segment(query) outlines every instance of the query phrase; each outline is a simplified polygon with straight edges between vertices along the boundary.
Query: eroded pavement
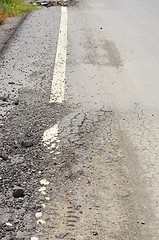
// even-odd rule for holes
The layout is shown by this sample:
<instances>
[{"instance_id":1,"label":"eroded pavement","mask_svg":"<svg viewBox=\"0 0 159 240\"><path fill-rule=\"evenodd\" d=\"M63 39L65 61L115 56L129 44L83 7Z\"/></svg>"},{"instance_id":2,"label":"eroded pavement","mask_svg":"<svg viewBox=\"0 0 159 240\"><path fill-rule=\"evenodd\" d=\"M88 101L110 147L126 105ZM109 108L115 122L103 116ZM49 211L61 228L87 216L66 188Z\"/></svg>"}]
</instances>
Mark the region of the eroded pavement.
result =
<instances>
[{"instance_id":1,"label":"eroded pavement","mask_svg":"<svg viewBox=\"0 0 159 240\"><path fill-rule=\"evenodd\" d=\"M43 7L39 10L30 14L13 37L1 54L0 69L0 114L1 120L0 127L1 131L0 138L0 184L1 188L0 197L0 238L5 240L12 239L52 240L57 239L79 240L100 239L130 239L135 240L152 239L157 240L159 236L158 227L159 220L158 161L158 145L159 137L157 99L156 91L151 99L148 92L149 85L144 85L140 93L141 82L135 84L140 78L144 81L144 75L141 68L140 72L135 63L141 58L132 53L130 49L124 48L121 42L117 42L113 31L117 30L116 25L112 20L112 33L102 18L105 10L108 15L106 21L111 20L122 11L131 12L131 1L127 1L123 7L122 1L103 1L99 2L82 0L73 6L68 6L68 33L65 95L65 99L62 103L54 102L50 103L50 92L54 67L60 22L61 6L56 6L47 8ZM13 194L15 186L19 186L24 192L24 196L15 198ZM140 12L146 12L146 7L134 1ZM123 18L132 20L125 14ZM149 101L144 100L149 95Z\"/></svg>"}]
</instances>

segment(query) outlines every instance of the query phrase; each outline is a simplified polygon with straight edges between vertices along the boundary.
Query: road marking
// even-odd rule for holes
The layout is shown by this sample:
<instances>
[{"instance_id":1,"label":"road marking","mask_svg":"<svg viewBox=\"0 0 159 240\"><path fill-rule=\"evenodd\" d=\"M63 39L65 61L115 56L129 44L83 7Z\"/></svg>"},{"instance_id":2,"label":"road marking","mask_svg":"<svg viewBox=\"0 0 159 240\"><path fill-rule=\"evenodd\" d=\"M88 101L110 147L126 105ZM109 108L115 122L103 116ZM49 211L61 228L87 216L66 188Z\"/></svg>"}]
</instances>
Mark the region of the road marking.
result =
<instances>
[{"instance_id":1,"label":"road marking","mask_svg":"<svg viewBox=\"0 0 159 240\"><path fill-rule=\"evenodd\" d=\"M56 56L55 60L53 76L51 89L50 98L50 103L56 102L59 103L63 103L64 99L65 89L65 82L66 66L67 46L67 31L68 17L67 8L65 7L61 7L61 17L59 33L58 40ZM50 153L53 153L53 148L54 150L55 146L58 148L55 143L56 143L58 137L58 123L48 129L44 132L43 137L44 146L46 146L51 150ZM40 182L41 185L48 185L49 183L47 180L43 179ZM47 223L43 220L38 218L37 224L41 224L44 225ZM46 195L45 188L42 187L38 190L44 195ZM37 213L35 217L40 218L42 214L42 213ZM46 197L46 200L49 201L51 197ZM45 206L44 202L43 205Z\"/></svg>"},{"instance_id":2,"label":"road marking","mask_svg":"<svg viewBox=\"0 0 159 240\"><path fill-rule=\"evenodd\" d=\"M59 103L63 103L64 99L65 89L65 80L66 66L67 46L67 31L68 17L67 8L65 7L61 7L61 19L59 33L57 49L55 61L53 76L52 84L51 89L50 99L50 103L56 102Z\"/></svg>"},{"instance_id":3,"label":"road marking","mask_svg":"<svg viewBox=\"0 0 159 240\"><path fill-rule=\"evenodd\" d=\"M57 144L58 132L58 124L55 124L55 125L48 129L44 132L42 141L44 142L44 147L45 145L48 149L49 151L50 149L50 153L53 153L55 148L57 147L57 146L56 142Z\"/></svg>"}]
</instances>

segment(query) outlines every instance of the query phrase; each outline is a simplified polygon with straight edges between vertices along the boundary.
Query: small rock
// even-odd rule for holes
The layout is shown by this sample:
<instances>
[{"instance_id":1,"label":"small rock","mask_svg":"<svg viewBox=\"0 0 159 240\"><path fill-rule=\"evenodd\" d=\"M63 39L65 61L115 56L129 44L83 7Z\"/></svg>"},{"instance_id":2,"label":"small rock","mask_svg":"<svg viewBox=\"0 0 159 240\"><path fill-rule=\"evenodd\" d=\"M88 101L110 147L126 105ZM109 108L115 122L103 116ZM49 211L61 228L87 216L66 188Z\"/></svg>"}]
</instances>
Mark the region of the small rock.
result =
<instances>
[{"instance_id":1,"label":"small rock","mask_svg":"<svg viewBox=\"0 0 159 240\"><path fill-rule=\"evenodd\" d=\"M93 235L96 236L98 235L98 232L94 232L93 230Z\"/></svg>"},{"instance_id":2,"label":"small rock","mask_svg":"<svg viewBox=\"0 0 159 240\"><path fill-rule=\"evenodd\" d=\"M9 226L13 226L11 223L7 222L6 225Z\"/></svg>"},{"instance_id":3,"label":"small rock","mask_svg":"<svg viewBox=\"0 0 159 240\"><path fill-rule=\"evenodd\" d=\"M22 188L18 186L14 186L13 193L14 198L17 198L24 197L24 192L23 188Z\"/></svg>"},{"instance_id":4,"label":"small rock","mask_svg":"<svg viewBox=\"0 0 159 240\"><path fill-rule=\"evenodd\" d=\"M14 82L8 82L8 84L12 85L16 83Z\"/></svg>"},{"instance_id":5,"label":"small rock","mask_svg":"<svg viewBox=\"0 0 159 240\"><path fill-rule=\"evenodd\" d=\"M49 183L46 179L42 179L41 181L40 179L40 184L43 185L48 185Z\"/></svg>"},{"instance_id":6,"label":"small rock","mask_svg":"<svg viewBox=\"0 0 159 240\"><path fill-rule=\"evenodd\" d=\"M30 141L21 141L21 146L26 148L34 146L32 145L34 144Z\"/></svg>"},{"instance_id":7,"label":"small rock","mask_svg":"<svg viewBox=\"0 0 159 240\"><path fill-rule=\"evenodd\" d=\"M140 224L145 225L145 222L143 221L140 222L142 223Z\"/></svg>"},{"instance_id":8,"label":"small rock","mask_svg":"<svg viewBox=\"0 0 159 240\"><path fill-rule=\"evenodd\" d=\"M42 217L42 213L41 212L37 212L35 215L37 219Z\"/></svg>"},{"instance_id":9,"label":"small rock","mask_svg":"<svg viewBox=\"0 0 159 240\"><path fill-rule=\"evenodd\" d=\"M19 105L19 100L16 100L14 103L14 105Z\"/></svg>"}]
</instances>

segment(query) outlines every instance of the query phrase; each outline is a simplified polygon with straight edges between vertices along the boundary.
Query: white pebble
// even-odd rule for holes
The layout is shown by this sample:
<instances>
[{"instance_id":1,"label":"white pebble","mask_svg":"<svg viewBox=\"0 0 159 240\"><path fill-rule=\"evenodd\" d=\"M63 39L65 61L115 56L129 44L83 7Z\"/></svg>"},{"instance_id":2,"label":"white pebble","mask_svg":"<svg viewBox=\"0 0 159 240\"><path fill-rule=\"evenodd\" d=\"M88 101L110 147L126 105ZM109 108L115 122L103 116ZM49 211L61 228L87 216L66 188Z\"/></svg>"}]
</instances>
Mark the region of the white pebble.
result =
<instances>
[{"instance_id":1,"label":"white pebble","mask_svg":"<svg viewBox=\"0 0 159 240\"><path fill-rule=\"evenodd\" d=\"M35 237L31 237L31 240L39 240L39 238Z\"/></svg>"},{"instance_id":2,"label":"white pebble","mask_svg":"<svg viewBox=\"0 0 159 240\"><path fill-rule=\"evenodd\" d=\"M40 179L40 184L43 185L48 185L49 183L46 179L42 179L41 181Z\"/></svg>"},{"instance_id":3,"label":"white pebble","mask_svg":"<svg viewBox=\"0 0 159 240\"><path fill-rule=\"evenodd\" d=\"M11 223L7 222L6 225L9 226L13 226Z\"/></svg>"},{"instance_id":4,"label":"white pebble","mask_svg":"<svg viewBox=\"0 0 159 240\"><path fill-rule=\"evenodd\" d=\"M38 212L35 214L36 218L41 218L42 217L42 213L40 212Z\"/></svg>"}]
</instances>

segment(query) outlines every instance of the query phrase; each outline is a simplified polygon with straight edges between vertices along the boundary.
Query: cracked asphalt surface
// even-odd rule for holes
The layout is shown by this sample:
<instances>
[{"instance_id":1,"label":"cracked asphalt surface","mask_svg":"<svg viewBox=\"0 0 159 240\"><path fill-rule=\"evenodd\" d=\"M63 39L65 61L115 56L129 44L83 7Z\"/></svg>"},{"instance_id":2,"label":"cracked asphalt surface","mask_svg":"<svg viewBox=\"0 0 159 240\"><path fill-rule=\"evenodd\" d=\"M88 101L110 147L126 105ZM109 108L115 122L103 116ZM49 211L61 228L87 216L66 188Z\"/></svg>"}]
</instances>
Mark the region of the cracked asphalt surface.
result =
<instances>
[{"instance_id":1,"label":"cracked asphalt surface","mask_svg":"<svg viewBox=\"0 0 159 240\"><path fill-rule=\"evenodd\" d=\"M61 6L45 7L30 14L16 32L1 54L0 59L0 206L0 239L52 240L58 239L79 240L100 239L141 240L159 240L159 177L158 154L159 150L158 93L158 47L159 33L157 24L159 5L157 1L105 0L98 2L94 0L82 0L68 6L68 25L67 54L65 88L65 99L63 103L49 103L57 47L61 13ZM15 198L14 193L14 188L23 190L25 194Z\"/></svg>"}]
</instances>

